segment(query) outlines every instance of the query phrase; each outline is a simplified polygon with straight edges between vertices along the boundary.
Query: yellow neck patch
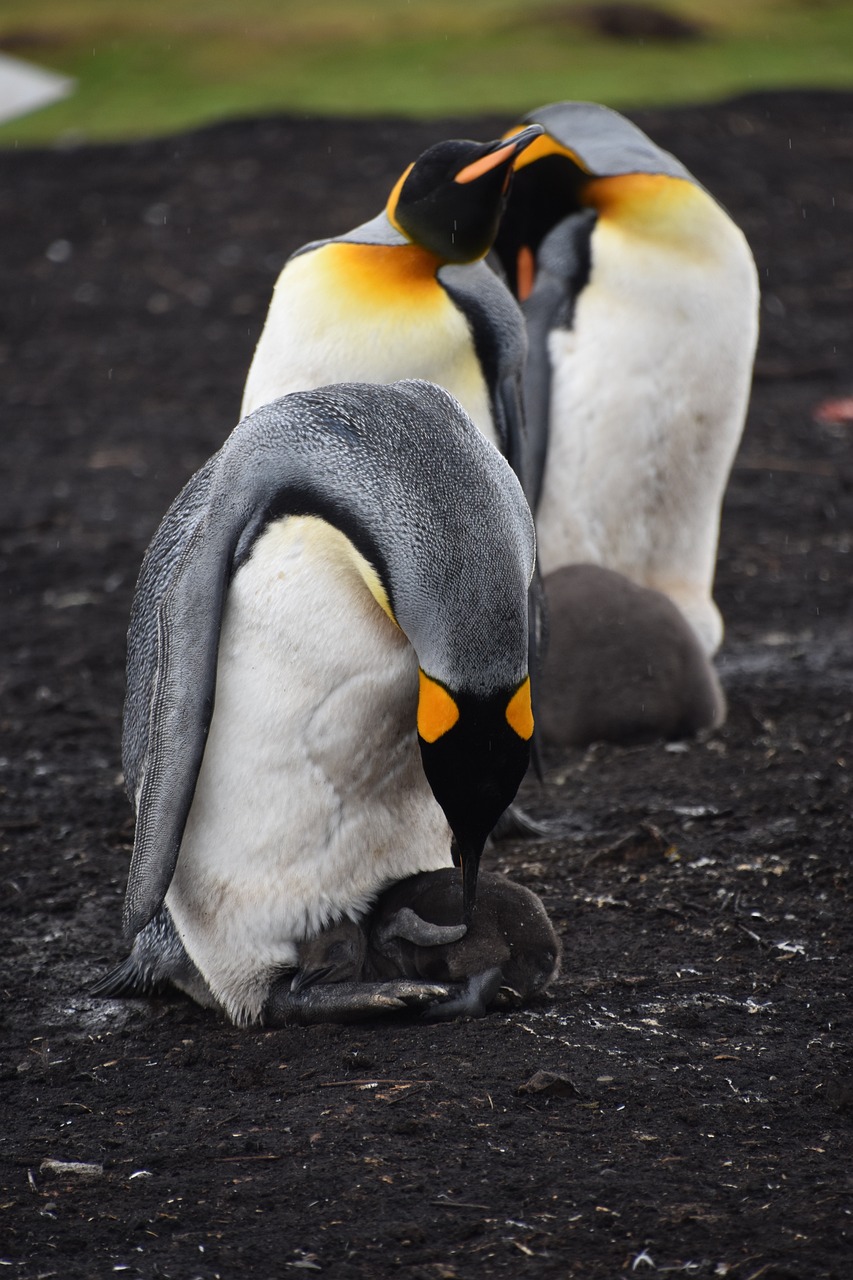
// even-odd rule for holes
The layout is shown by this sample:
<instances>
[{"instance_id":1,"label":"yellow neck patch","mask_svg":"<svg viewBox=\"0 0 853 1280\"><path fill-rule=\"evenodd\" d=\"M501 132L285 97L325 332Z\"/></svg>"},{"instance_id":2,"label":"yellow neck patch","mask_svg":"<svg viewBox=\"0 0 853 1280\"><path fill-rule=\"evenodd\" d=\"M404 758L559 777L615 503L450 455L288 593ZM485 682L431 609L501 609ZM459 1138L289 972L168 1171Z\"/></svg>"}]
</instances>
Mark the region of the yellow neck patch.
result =
<instances>
[{"instance_id":1,"label":"yellow neck patch","mask_svg":"<svg viewBox=\"0 0 853 1280\"><path fill-rule=\"evenodd\" d=\"M417 716L417 727L419 736L426 742L432 743L449 731L457 722L460 715L459 708L450 694L439 684L419 669L419 696Z\"/></svg>"},{"instance_id":2,"label":"yellow neck patch","mask_svg":"<svg viewBox=\"0 0 853 1280\"><path fill-rule=\"evenodd\" d=\"M393 612L388 594L377 571L343 532L319 516L293 516L286 519L291 530L297 530L304 543L323 556L349 566L357 573L379 606L392 622L399 627Z\"/></svg>"},{"instance_id":3,"label":"yellow neck patch","mask_svg":"<svg viewBox=\"0 0 853 1280\"><path fill-rule=\"evenodd\" d=\"M505 714L507 722L517 735L525 740L529 740L532 736L534 728L531 700L530 680L528 675L508 703Z\"/></svg>"},{"instance_id":4,"label":"yellow neck patch","mask_svg":"<svg viewBox=\"0 0 853 1280\"><path fill-rule=\"evenodd\" d=\"M447 296L435 277L440 260L416 244L389 246L340 241L325 245L320 251L333 271L337 290L345 289L352 298L365 307L397 305L408 308L414 304L422 306L432 301L443 302Z\"/></svg>"},{"instance_id":5,"label":"yellow neck patch","mask_svg":"<svg viewBox=\"0 0 853 1280\"><path fill-rule=\"evenodd\" d=\"M603 178L595 178L584 184L582 191L583 203L594 207L603 218L617 220L621 223L654 224L666 224L683 220L694 206L703 203L702 193L695 184L686 179L660 174L635 173Z\"/></svg>"}]
</instances>

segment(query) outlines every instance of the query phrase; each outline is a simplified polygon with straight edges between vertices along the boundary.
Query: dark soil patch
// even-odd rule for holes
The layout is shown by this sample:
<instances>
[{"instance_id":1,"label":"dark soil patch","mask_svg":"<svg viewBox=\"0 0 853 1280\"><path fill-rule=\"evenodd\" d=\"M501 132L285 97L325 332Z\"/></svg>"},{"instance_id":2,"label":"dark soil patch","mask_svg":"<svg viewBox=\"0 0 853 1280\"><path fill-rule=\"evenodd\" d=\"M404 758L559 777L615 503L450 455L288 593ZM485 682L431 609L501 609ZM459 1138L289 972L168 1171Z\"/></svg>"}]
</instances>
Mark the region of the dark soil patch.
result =
<instances>
[{"instance_id":1,"label":"dark soil patch","mask_svg":"<svg viewBox=\"0 0 853 1280\"><path fill-rule=\"evenodd\" d=\"M552 760L544 792L530 786L525 803L536 815L571 814L573 839L501 845L488 861L541 893L565 940L564 976L547 1006L473 1023L239 1031L179 1000L149 1004L94 1001L86 986L123 955L118 919L133 826L118 772L124 633L134 579L146 543L177 488L233 427L246 370L279 265L293 247L375 213L399 170L433 139L456 135L492 137L505 121L370 122L276 120L242 123L134 147L0 154L0 214L4 255L2 589L2 990L0 1257L10 1276L274 1277L316 1270L335 1277L634 1277L661 1273L754 1280L845 1280L853 1265L853 1016L850 1011L851 885L853 427L816 425L813 406L850 390L853 325L852 221L853 95L809 93L751 97L713 107L638 113L637 121L684 160L743 224L757 255L766 296L753 408L725 507L717 595L729 628L720 666L730 705L727 725L705 741L676 747L598 748ZM569 1078L557 1092L517 1092L540 1069ZM45 1160L102 1165L92 1177L42 1166Z\"/></svg>"}]
</instances>

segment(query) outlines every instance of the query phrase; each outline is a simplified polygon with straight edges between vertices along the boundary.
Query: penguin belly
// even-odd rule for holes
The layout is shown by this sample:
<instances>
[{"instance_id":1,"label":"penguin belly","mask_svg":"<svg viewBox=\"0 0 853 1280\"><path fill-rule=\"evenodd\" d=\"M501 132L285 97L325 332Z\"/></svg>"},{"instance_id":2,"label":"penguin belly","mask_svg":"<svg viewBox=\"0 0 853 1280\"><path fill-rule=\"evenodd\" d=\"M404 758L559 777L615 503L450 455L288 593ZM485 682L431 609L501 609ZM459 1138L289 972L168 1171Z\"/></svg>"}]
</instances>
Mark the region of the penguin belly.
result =
<instances>
[{"instance_id":1,"label":"penguin belly","mask_svg":"<svg viewBox=\"0 0 853 1280\"><path fill-rule=\"evenodd\" d=\"M697 191L700 228L691 240L635 233L601 217L593 234L590 278L577 300L572 330L554 329L548 338L552 373L548 456L537 526L539 560L543 575L580 561L602 565L669 596L694 628L707 655L714 652L722 639L722 621L711 598L722 497L743 427L757 333L757 278L744 236L710 200Z\"/></svg>"},{"instance_id":2,"label":"penguin belly","mask_svg":"<svg viewBox=\"0 0 853 1280\"><path fill-rule=\"evenodd\" d=\"M249 371L241 411L242 416L288 392L307 390L338 382L391 383L404 378L420 378L441 385L459 401L481 432L496 446L497 440L488 392L467 320L435 277L437 262L415 246L387 246L334 242L296 256L287 264L277 281L266 322Z\"/></svg>"},{"instance_id":3,"label":"penguin belly","mask_svg":"<svg viewBox=\"0 0 853 1280\"><path fill-rule=\"evenodd\" d=\"M417 660L409 642L372 596L357 566L358 554L344 536L320 519L293 516L270 524L234 577L226 603L218 661L214 711L197 786L166 902L186 951L233 1022L258 1020L273 977L283 968L295 967L298 943L345 916L357 918L387 884L416 872L451 865L449 827L425 779L415 732L418 679Z\"/></svg>"}]
</instances>

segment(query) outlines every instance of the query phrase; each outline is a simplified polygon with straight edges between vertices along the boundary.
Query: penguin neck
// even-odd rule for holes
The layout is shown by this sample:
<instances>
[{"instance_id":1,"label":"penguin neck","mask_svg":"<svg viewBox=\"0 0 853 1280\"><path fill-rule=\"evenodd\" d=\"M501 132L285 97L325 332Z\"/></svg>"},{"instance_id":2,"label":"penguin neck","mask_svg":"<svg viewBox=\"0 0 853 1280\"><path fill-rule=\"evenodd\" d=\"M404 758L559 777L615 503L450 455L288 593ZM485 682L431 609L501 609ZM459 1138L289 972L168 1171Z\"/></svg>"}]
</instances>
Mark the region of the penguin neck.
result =
<instances>
[{"instance_id":1,"label":"penguin neck","mask_svg":"<svg viewBox=\"0 0 853 1280\"><path fill-rule=\"evenodd\" d=\"M356 546L345 533L320 516L290 516L285 519L291 531L298 529L306 547L314 554L319 555L358 576L366 589L394 625L400 629L393 612L388 593L375 567Z\"/></svg>"},{"instance_id":2,"label":"penguin neck","mask_svg":"<svg viewBox=\"0 0 853 1280\"><path fill-rule=\"evenodd\" d=\"M420 298L441 289L437 279L437 272L443 261L416 244L408 242L393 245L347 241L337 241L326 245L325 253L334 259L334 268L339 284L362 306L388 306L389 297L406 299L409 306L414 298Z\"/></svg>"},{"instance_id":3,"label":"penguin neck","mask_svg":"<svg viewBox=\"0 0 853 1280\"><path fill-rule=\"evenodd\" d=\"M597 210L600 224L633 236L665 245L668 252L677 251L706 255L712 253L730 221L722 209L702 188L692 181L663 174L635 173L589 180L583 187L583 203Z\"/></svg>"}]
</instances>

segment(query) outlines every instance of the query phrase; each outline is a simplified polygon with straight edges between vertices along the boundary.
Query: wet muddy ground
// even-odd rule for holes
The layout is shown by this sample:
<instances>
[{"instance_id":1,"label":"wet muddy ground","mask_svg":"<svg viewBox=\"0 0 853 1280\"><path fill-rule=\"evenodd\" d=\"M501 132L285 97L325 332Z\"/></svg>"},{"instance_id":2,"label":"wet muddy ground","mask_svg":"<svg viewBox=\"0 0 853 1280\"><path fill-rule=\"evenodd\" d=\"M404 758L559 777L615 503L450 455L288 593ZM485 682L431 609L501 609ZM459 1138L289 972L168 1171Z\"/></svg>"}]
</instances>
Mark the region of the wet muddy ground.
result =
<instances>
[{"instance_id":1,"label":"wet muddy ground","mask_svg":"<svg viewBox=\"0 0 853 1280\"><path fill-rule=\"evenodd\" d=\"M180 485L234 426L243 380L279 265L295 246L373 215L402 167L440 136L494 137L507 121L369 122L282 119L234 124L139 146L0 153L2 449L0 743L0 986L3 991L0 1072L0 1262L9 1277L279 1277L292 1274L446 1280L501 1276L607 1279L662 1274L754 1280L846 1280L853 1267L853 1017L850 1009L853 722L853 427L841 411L815 418L816 407L853 390L853 94L759 95L712 107L637 113L638 122L685 161L746 229L759 263L765 302L753 404L725 507L716 594L728 626L719 666L730 706L727 724L704 741L627 749L599 747L549 759L546 785L524 791L529 811L572 821L567 838L500 845L483 865L504 869L541 894L564 938L564 974L546 1005L477 1022L237 1031L180 999L152 1003L95 1001L86 988L123 955L119 912L133 829L118 761L125 631L133 582L146 542ZM546 1089L522 1088L540 1070L555 1075Z\"/></svg>"}]
</instances>

